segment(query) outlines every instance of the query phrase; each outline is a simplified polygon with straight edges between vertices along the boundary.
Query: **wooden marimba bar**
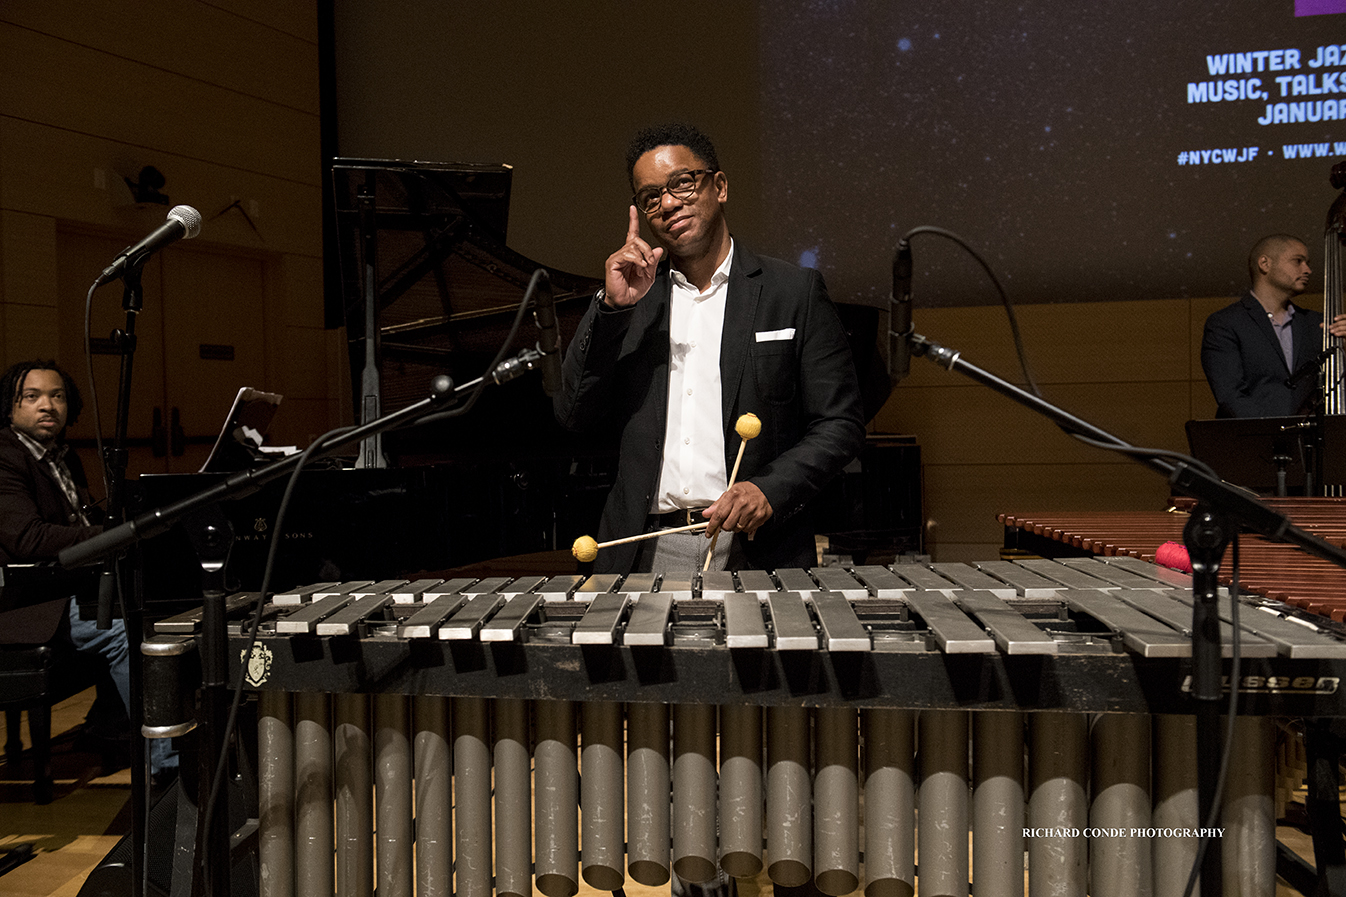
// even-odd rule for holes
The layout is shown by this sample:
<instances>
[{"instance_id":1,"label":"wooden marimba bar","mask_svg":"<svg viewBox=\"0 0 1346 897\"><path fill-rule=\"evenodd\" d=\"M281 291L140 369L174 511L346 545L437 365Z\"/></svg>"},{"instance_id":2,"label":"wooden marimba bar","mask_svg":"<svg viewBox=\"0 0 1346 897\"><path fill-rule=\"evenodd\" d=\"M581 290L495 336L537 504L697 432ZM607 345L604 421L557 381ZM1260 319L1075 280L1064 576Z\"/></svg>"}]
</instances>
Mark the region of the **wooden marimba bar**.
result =
<instances>
[{"instance_id":1,"label":"wooden marimba bar","mask_svg":"<svg viewBox=\"0 0 1346 897\"><path fill-rule=\"evenodd\" d=\"M1182 542L1182 531L1187 519L1186 513L1144 512L1043 513L999 514L998 519L1009 529L1020 530L1102 556L1129 556L1153 561L1158 547L1167 541ZM1307 554L1293 545L1272 542L1260 536L1242 535L1240 543L1240 588L1340 622L1346 621L1346 570ZM1346 544L1346 500L1335 498L1268 498L1263 501L1290 517L1295 524L1336 545ZM1227 552L1219 575L1222 583L1232 582L1231 550Z\"/></svg>"}]
</instances>

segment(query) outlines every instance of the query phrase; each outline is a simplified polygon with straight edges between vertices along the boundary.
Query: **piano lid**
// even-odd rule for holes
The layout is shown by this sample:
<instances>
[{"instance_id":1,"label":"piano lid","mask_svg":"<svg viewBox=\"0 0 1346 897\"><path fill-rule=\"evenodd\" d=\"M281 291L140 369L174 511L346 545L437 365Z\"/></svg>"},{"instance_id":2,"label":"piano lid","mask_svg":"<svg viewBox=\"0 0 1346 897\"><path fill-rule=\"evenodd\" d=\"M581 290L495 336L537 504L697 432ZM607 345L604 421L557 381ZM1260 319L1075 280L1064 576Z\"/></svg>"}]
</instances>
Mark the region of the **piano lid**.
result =
<instances>
[{"instance_id":1,"label":"piano lid","mask_svg":"<svg viewBox=\"0 0 1346 897\"><path fill-rule=\"evenodd\" d=\"M377 338L384 412L395 410L423 398L434 375L448 373L460 382L479 376L504 339L533 272L542 266L505 246L512 169L508 165L356 159L336 159L332 167L335 215L341 262L341 296L357 388L364 355L366 288L364 274L369 257L374 259ZM563 337L572 334L586 303L566 301L592 296L602 281L549 269ZM511 353L536 342L531 323L519 335Z\"/></svg>"}]
</instances>

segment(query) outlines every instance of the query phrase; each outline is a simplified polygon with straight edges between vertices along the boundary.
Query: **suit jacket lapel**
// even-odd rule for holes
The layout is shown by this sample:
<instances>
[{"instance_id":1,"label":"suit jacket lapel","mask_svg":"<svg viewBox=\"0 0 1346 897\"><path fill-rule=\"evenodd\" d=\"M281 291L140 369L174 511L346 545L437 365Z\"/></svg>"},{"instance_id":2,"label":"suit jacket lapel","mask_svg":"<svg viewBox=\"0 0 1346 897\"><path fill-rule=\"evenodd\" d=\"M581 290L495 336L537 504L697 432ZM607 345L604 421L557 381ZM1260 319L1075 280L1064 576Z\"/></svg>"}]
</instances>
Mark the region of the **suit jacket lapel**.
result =
<instances>
[{"instance_id":1,"label":"suit jacket lapel","mask_svg":"<svg viewBox=\"0 0 1346 897\"><path fill-rule=\"evenodd\" d=\"M1281 345L1265 309L1250 291L1245 296L1242 304L1252 320L1254 327L1269 343L1287 373L1290 373Z\"/></svg>"},{"instance_id":2,"label":"suit jacket lapel","mask_svg":"<svg viewBox=\"0 0 1346 897\"><path fill-rule=\"evenodd\" d=\"M669 271L669 264L666 259L658 268L655 281L650 290L637 306L637 310L650 316L641 321L640 341L648 344L648 348L641 351L660 353L654 366L659 383L657 389L652 390L650 411L650 420L657 421L661 433L667 421L668 384L670 369L670 341L671 277ZM651 339L647 339L651 334L655 336Z\"/></svg>"},{"instance_id":3,"label":"suit jacket lapel","mask_svg":"<svg viewBox=\"0 0 1346 897\"><path fill-rule=\"evenodd\" d=\"M1322 332L1314 326L1308 314L1300 307L1296 305L1292 323L1293 345L1293 365L1292 374L1317 354L1322 347Z\"/></svg>"},{"instance_id":4,"label":"suit jacket lapel","mask_svg":"<svg viewBox=\"0 0 1346 897\"><path fill-rule=\"evenodd\" d=\"M11 429L9 434L19 450L23 451L23 457L33 472L36 479L49 485L52 490L64 499L64 491L55 473L49 464L33 456L28 447ZM64 500L60 503L64 506L69 504L68 500Z\"/></svg>"},{"instance_id":5,"label":"suit jacket lapel","mask_svg":"<svg viewBox=\"0 0 1346 897\"><path fill-rule=\"evenodd\" d=\"M728 428L748 358L751 354L757 305L761 294L760 263L754 254L736 244L734 258L729 279L721 343L721 358L722 424Z\"/></svg>"}]
</instances>

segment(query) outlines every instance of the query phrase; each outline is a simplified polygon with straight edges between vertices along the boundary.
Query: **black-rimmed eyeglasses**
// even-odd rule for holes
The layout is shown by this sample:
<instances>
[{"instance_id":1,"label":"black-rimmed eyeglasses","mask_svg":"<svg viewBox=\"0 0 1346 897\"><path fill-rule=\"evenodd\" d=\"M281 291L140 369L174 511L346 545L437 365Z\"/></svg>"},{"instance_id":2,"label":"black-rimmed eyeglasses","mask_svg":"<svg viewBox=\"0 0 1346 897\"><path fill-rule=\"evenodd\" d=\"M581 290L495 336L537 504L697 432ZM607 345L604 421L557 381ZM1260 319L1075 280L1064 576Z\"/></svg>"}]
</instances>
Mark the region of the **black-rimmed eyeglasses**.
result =
<instances>
[{"instance_id":1,"label":"black-rimmed eyeglasses","mask_svg":"<svg viewBox=\"0 0 1346 897\"><path fill-rule=\"evenodd\" d=\"M682 200L690 199L697 192L700 176L715 173L715 169L696 169L675 174L661 187L648 187L635 194L632 199L633 204L644 214L649 215L657 211L661 204L664 191Z\"/></svg>"}]
</instances>

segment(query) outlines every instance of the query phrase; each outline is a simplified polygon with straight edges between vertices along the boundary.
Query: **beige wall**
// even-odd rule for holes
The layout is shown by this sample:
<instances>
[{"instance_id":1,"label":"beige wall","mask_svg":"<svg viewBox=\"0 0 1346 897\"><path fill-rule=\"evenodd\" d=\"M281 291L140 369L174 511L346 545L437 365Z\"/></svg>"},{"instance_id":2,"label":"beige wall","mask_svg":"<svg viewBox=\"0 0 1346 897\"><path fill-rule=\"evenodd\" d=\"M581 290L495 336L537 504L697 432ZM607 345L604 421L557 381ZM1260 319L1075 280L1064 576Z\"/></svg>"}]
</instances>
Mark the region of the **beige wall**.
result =
<instances>
[{"instance_id":1,"label":"beige wall","mask_svg":"<svg viewBox=\"0 0 1346 897\"><path fill-rule=\"evenodd\" d=\"M146 266L144 317L170 322L194 314L190 328L168 322L163 344L182 338L204 343L236 344L248 339L263 348L262 361L236 373L198 361L208 376L283 393L287 399L274 427L277 441L303 441L337 423L344 413L341 335L322 330L319 133L316 4L223 0L216 2L136 0L63 4L32 0L6 0L0 11L0 362L54 354L73 371L86 366L71 354L70 312L104 264L83 259L79 250L105 240L120 247L134 242L165 221L164 205L135 206L122 179L151 164L165 174L171 203L193 205L205 220L200 238L168 249L200 262L187 268L208 281L152 276L158 268ZM119 285L95 293L96 338L124 322ZM248 269L246 302L230 303L226 294L202 301L241 265ZM115 388L115 360L96 363L106 432ZM156 375L153 349L136 366L136 386L152 390ZM194 381L170 385L183 405L202 404ZM218 426L228 406L200 410L201 427ZM72 436L91 437L91 424L83 420ZM132 433L147 425L137 417Z\"/></svg>"}]
</instances>

